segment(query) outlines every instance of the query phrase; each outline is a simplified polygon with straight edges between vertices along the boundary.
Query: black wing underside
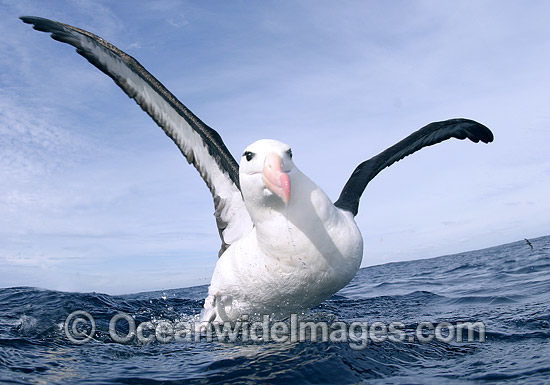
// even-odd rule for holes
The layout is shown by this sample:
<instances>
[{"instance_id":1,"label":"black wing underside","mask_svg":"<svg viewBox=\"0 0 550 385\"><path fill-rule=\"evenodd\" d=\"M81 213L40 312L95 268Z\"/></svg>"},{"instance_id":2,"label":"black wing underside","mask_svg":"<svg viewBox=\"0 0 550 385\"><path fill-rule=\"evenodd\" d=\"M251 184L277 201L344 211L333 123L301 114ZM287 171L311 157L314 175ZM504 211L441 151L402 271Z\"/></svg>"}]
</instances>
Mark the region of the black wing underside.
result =
<instances>
[{"instance_id":1,"label":"black wing underside","mask_svg":"<svg viewBox=\"0 0 550 385\"><path fill-rule=\"evenodd\" d=\"M438 122L430 123L384 151L359 165L354 171L342 190L339 199L335 202L335 206L357 215L360 198L367 185L380 171L407 156L425 147L439 143L451 138L456 138L461 140L468 139L476 143L480 141L484 143L488 143L493 141L493 134L488 128L481 124L472 120L459 118Z\"/></svg>"},{"instance_id":2,"label":"black wing underside","mask_svg":"<svg viewBox=\"0 0 550 385\"><path fill-rule=\"evenodd\" d=\"M214 199L216 220L222 241L220 256L226 247L246 234L252 227L251 220L242 200L239 183L238 164L223 142L219 134L203 122L186 107L135 59L100 37L81 29L69 25L38 17L20 17L25 23L32 24L34 29L51 33L52 38L75 47L77 52L84 57L92 64L113 79L117 85L151 117L175 143L186 158L198 171L210 190Z\"/></svg>"}]
</instances>

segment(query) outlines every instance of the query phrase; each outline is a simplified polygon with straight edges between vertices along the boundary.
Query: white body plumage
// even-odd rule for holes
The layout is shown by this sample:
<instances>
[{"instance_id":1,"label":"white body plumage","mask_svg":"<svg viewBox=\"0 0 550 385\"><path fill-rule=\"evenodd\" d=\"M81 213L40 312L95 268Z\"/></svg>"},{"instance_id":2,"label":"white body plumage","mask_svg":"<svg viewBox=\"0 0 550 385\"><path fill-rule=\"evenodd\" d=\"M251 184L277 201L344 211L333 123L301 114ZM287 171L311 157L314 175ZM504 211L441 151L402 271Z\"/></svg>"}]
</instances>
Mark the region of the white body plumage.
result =
<instances>
[{"instance_id":1,"label":"white body plumage","mask_svg":"<svg viewBox=\"0 0 550 385\"><path fill-rule=\"evenodd\" d=\"M235 319L241 315L282 314L305 310L322 302L347 284L355 275L360 265L363 251L362 237L351 213L337 208L322 190L296 167L291 158L288 145L272 140L261 140L249 146L244 153L255 154L249 162L244 155L240 167L241 188L245 204L254 226L249 233L229 247L218 260L212 279L201 321ZM288 203L267 187L264 181L270 154L281 161L281 172L288 175L290 190Z\"/></svg>"}]
</instances>

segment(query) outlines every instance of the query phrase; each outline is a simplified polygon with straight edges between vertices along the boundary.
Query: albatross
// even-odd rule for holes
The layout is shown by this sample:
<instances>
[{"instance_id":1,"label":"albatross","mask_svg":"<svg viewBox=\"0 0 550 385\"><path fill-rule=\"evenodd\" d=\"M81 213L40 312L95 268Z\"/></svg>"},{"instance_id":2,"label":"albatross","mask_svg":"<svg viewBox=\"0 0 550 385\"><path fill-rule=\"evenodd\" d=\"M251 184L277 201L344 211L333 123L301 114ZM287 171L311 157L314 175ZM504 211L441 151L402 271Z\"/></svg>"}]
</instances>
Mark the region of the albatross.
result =
<instances>
[{"instance_id":1,"label":"albatross","mask_svg":"<svg viewBox=\"0 0 550 385\"><path fill-rule=\"evenodd\" d=\"M221 247L200 318L200 322L235 320L243 316L288 314L305 311L321 303L349 283L359 269L363 254L363 239L354 218L358 213L360 198L368 183L382 170L416 151L452 138L487 143L492 142L493 134L487 127L473 120L458 118L430 123L384 151L358 165L343 188L335 203L293 163L291 146L276 140L263 139L250 144L242 153L239 163L234 159L218 133L207 125L188 109L135 59L100 37L89 32L66 24L38 17L20 17L25 23L32 24L34 29L50 33L52 38L75 47L77 52L106 74L156 122L178 147L189 163L197 169L212 194L216 221L221 240Z\"/></svg>"}]
</instances>

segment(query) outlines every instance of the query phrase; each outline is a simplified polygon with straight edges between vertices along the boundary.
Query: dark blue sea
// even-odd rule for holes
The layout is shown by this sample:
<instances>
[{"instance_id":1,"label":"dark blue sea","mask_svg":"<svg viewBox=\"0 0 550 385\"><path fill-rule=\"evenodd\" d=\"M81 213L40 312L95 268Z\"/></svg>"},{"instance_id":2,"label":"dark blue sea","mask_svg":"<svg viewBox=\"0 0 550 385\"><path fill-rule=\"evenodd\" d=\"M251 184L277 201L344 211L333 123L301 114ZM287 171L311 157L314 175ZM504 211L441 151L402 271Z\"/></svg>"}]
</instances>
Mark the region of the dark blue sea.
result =
<instances>
[{"instance_id":1,"label":"dark blue sea","mask_svg":"<svg viewBox=\"0 0 550 385\"><path fill-rule=\"evenodd\" d=\"M204 330L193 335L197 340L163 338L172 335L165 328L156 339L158 324L175 325L196 320L207 290L206 286L120 296L60 292L27 287L0 288L0 384L223 384L227 383L310 384L455 384L472 383L495 384L550 384L550 236L530 240L533 250L524 240L487 249L424 260L388 264L361 269L353 281L336 295L305 315L299 315L298 320L330 324L330 332L337 322L350 328L349 340L314 342L312 332L304 334L305 339L278 341L246 338L242 334L233 339L207 338ZM127 314L138 326L144 323L140 340L137 336L127 342L113 341L108 325L116 314ZM88 342L82 343L91 329L81 314L74 315L71 324L66 317L80 309L94 318L96 329ZM128 320L122 320L115 324L116 335L132 337ZM471 335L464 329L458 330L458 324L467 322L473 323ZM367 339L369 326L376 325L372 339ZM365 329L354 327L355 339L351 338L352 325L365 325ZM282 339L291 335L283 329L277 336ZM290 324L292 319L269 321ZM393 321L393 333L389 328Z\"/></svg>"}]
</instances>

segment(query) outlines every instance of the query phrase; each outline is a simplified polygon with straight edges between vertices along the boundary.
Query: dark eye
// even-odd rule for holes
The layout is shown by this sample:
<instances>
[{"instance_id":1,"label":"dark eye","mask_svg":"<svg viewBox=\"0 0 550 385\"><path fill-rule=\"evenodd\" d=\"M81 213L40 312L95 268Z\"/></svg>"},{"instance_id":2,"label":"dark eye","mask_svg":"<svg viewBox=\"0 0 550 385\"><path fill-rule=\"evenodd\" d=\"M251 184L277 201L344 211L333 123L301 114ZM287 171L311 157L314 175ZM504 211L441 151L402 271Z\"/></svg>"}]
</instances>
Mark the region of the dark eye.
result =
<instances>
[{"instance_id":1,"label":"dark eye","mask_svg":"<svg viewBox=\"0 0 550 385\"><path fill-rule=\"evenodd\" d=\"M286 151L286 152L291 159L292 159L292 150L290 149Z\"/></svg>"},{"instance_id":2,"label":"dark eye","mask_svg":"<svg viewBox=\"0 0 550 385\"><path fill-rule=\"evenodd\" d=\"M247 159L245 160L250 161L254 158L255 154L255 153L248 151L247 151L243 153L243 156Z\"/></svg>"}]
</instances>

